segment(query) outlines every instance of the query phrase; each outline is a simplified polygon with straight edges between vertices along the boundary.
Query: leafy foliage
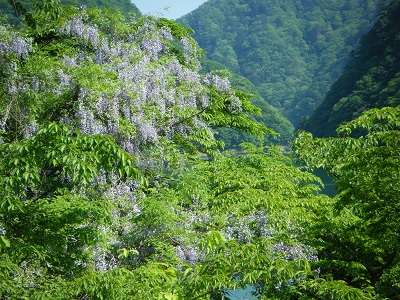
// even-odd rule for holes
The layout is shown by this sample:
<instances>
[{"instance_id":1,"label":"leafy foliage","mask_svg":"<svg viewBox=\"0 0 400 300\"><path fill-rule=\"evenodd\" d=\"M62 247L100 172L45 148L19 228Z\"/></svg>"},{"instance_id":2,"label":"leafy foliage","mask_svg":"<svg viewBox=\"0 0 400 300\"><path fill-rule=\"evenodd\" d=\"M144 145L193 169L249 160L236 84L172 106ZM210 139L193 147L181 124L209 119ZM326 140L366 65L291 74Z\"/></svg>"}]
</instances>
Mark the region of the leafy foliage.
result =
<instances>
[{"instance_id":1,"label":"leafy foliage","mask_svg":"<svg viewBox=\"0 0 400 300\"><path fill-rule=\"evenodd\" d=\"M114 172L122 177L131 176L139 181L142 177L134 164L133 158L125 152L108 136L85 136L63 125L51 123L39 130L33 137L12 143L4 143L0 145L1 160L0 171L0 226L7 239L2 236L2 241L5 241L6 251L1 254L4 261L10 260L17 279L7 264L1 268L2 281L11 288L3 288L4 298L8 296L14 285L28 290L31 285L36 286L36 278L60 276L66 278L79 274L91 260L92 254L89 247L102 243L103 237L101 226L110 223L111 202L106 201L100 190L87 189L84 193L80 190L86 186L101 172L109 173ZM21 292L17 289L9 295L15 298Z\"/></svg>"},{"instance_id":2,"label":"leafy foliage","mask_svg":"<svg viewBox=\"0 0 400 300\"><path fill-rule=\"evenodd\" d=\"M127 18L133 17L137 17L141 16L139 9L129 0L122 0L117 1L113 0L84 0L86 1L78 0L61 0L56 3L60 3L66 5L71 5L76 7L83 6L90 8L108 9L120 11ZM18 1L0 0L0 10L6 19L8 23L18 27L21 25L21 15L23 15L23 11L30 9L30 7L34 1L26 0ZM55 2L51 5L54 6Z\"/></svg>"},{"instance_id":3,"label":"leafy foliage","mask_svg":"<svg viewBox=\"0 0 400 300\"><path fill-rule=\"evenodd\" d=\"M398 159L400 138L399 133L399 107L393 108L388 108L368 110L360 117L338 128L337 132L344 137L313 139L309 133L300 133L294 144L297 154L312 168L321 167L334 175L337 188L340 192L336 198L331 216L324 217L316 228L313 237L317 237L320 242L321 269L329 271L334 278L342 278L356 287L372 286L383 297L393 298L399 293L397 282L398 278L396 274L399 262L399 255L397 247L399 241L398 228L399 206ZM347 136L355 131L362 132L362 136L355 138Z\"/></svg>"}]
</instances>

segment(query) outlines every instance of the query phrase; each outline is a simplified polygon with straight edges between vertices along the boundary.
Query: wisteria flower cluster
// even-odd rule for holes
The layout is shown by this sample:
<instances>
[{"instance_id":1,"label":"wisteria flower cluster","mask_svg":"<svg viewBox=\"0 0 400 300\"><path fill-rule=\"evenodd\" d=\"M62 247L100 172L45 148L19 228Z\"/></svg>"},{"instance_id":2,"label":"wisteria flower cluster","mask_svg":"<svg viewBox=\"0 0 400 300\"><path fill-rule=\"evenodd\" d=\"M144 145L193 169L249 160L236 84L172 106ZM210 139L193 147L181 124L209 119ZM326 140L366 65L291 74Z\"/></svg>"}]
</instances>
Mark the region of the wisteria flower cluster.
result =
<instances>
[{"instance_id":1,"label":"wisteria flower cluster","mask_svg":"<svg viewBox=\"0 0 400 300\"><path fill-rule=\"evenodd\" d=\"M225 232L225 236L229 239L233 239L239 241L237 242L246 243L250 242L255 236L260 237L269 238L273 233L273 229L268 223L268 218L263 211L258 211L254 213L254 214L239 218L234 216L228 216L227 221L228 225Z\"/></svg>"},{"instance_id":2,"label":"wisteria flower cluster","mask_svg":"<svg viewBox=\"0 0 400 300\"><path fill-rule=\"evenodd\" d=\"M57 111L50 116L66 124L80 128L85 134L107 134L113 136L122 147L133 155L140 155L140 149L145 144L158 142L162 136L171 140L177 135L189 139L200 130L201 134L194 138L197 144L203 140L212 140L213 134L210 121L201 114L218 101L224 104L227 111L234 114L241 113L241 102L231 87L229 81L214 74L203 76L199 75L200 62L200 52L196 43L183 29L180 33L165 20L152 17L145 17L126 27L131 29L127 31L108 33L87 14L86 10L82 10L57 29L62 39L72 39L76 44L75 51L70 49L61 55L63 59L52 62L35 60L35 52L26 65L31 65L28 69L36 69L35 75L29 77L28 90L22 91L17 78L10 86L20 93L34 93L39 100L33 105L48 105L46 101L53 98L68 99L72 109ZM0 52L9 49L25 59L32 48L28 41L16 37L9 40L7 44L0 41ZM30 107L26 113L32 113ZM25 68L18 72L26 72Z\"/></svg>"},{"instance_id":3,"label":"wisteria flower cluster","mask_svg":"<svg viewBox=\"0 0 400 300\"><path fill-rule=\"evenodd\" d=\"M22 59L27 59L29 54L32 50L32 40L25 38L19 36L8 27L0 23L0 58L6 54L13 54Z\"/></svg>"},{"instance_id":4,"label":"wisteria flower cluster","mask_svg":"<svg viewBox=\"0 0 400 300\"><path fill-rule=\"evenodd\" d=\"M0 93L0 98L7 99L9 95L16 95L20 90L26 92L27 88L26 84L17 81L18 75L18 60L27 60L29 55L32 51L32 40L29 38L24 38L11 29L11 27L4 25L0 23L0 69L4 76L1 80ZM0 99L0 130L6 130L6 123L11 114L11 104L6 101L4 104Z\"/></svg>"}]
</instances>

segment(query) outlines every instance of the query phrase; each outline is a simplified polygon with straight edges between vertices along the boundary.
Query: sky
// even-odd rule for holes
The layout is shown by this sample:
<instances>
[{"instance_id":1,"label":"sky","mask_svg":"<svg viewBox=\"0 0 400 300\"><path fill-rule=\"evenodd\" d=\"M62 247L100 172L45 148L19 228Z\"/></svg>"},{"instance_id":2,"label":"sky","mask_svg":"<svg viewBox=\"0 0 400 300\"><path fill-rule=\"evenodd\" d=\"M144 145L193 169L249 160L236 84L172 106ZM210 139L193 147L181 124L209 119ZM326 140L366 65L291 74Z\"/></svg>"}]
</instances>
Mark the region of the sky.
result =
<instances>
[{"instance_id":1,"label":"sky","mask_svg":"<svg viewBox=\"0 0 400 300\"><path fill-rule=\"evenodd\" d=\"M139 9L142 13L154 15L171 19L176 19L190 12L195 9L203 3L208 0L131 0Z\"/></svg>"}]
</instances>

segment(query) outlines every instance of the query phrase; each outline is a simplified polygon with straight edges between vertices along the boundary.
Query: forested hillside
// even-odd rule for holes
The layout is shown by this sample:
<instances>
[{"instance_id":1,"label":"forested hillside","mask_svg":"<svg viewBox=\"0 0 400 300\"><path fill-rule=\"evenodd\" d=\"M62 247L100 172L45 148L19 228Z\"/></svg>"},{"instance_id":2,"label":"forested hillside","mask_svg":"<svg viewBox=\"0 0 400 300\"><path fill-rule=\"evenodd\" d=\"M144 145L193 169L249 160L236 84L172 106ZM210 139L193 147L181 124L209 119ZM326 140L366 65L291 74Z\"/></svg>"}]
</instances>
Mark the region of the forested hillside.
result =
<instances>
[{"instance_id":1,"label":"forested hillside","mask_svg":"<svg viewBox=\"0 0 400 300\"><path fill-rule=\"evenodd\" d=\"M356 47L361 36L371 28L376 18L376 5L379 0L323 0L319 1L307 0L284 1L262 0L210 0L186 16L176 21L195 30L194 37L202 48L206 50L208 58L220 62L233 71L249 79L256 87L260 95L270 104L277 108L295 125L302 116L310 115L323 98L331 85L342 73L351 51Z\"/></svg>"},{"instance_id":2,"label":"forested hillside","mask_svg":"<svg viewBox=\"0 0 400 300\"><path fill-rule=\"evenodd\" d=\"M396 0L391 2L390 6L384 6L380 11L379 18L372 30L361 39L360 47L351 55L351 60L343 74L331 88L324 101L320 104L311 117L303 124L299 127L305 129L317 136L334 136L336 128L341 124L356 118L364 111L376 107L381 108L387 106L399 106L400 100L400 1Z\"/></svg>"}]
</instances>

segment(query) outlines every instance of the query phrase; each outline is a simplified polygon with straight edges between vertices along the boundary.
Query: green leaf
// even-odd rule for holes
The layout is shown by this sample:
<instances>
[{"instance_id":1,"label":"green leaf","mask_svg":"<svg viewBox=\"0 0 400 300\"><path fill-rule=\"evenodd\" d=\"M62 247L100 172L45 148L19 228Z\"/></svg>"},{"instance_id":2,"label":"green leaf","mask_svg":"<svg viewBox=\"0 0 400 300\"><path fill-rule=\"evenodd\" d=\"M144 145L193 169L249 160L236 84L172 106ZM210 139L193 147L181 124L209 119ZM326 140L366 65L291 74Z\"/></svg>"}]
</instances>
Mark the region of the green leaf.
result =
<instances>
[{"instance_id":1,"label":"green leaf","mask_svg":"<svg viewBox=\"0 0 400 300\"><path fill-rule=\"evenodd\" d=\"M4 237L5 236L0 235L0 252L4 249L8 247L10 247L10 241Z\"/></svg>"}]
</instances>

